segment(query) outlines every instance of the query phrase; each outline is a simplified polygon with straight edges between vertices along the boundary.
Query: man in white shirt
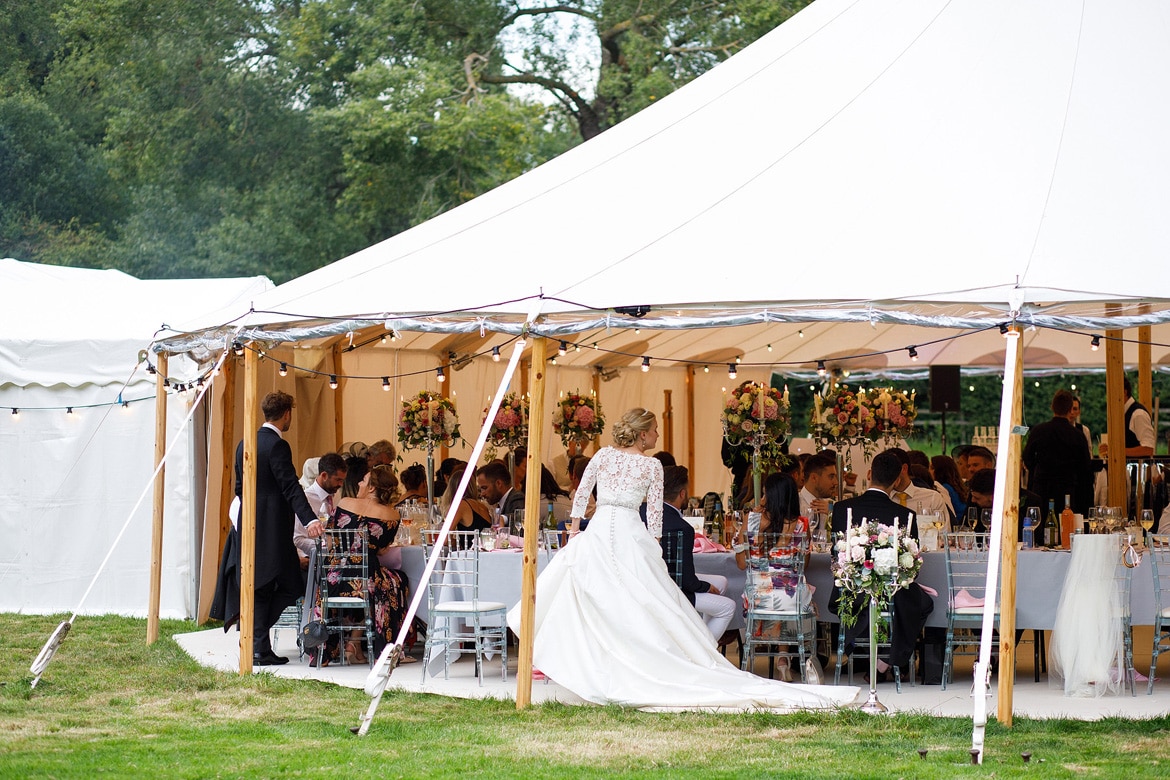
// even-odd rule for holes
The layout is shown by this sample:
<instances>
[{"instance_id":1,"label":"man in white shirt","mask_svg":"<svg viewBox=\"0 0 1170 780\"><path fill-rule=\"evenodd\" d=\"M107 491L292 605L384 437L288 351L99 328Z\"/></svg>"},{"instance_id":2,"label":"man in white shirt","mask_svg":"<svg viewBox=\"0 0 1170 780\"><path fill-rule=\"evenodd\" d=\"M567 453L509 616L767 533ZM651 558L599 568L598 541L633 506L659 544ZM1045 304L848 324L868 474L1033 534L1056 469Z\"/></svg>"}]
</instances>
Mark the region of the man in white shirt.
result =
<instances>
[{"instance_id":1,"label":"man in white shirt","mask_svg":"<svg viewBox=\"0 0 1170 780\"><path fill-rule=\"evenodd\" d=\"M905 451L897 448L891 450L902 464L901 472L889 491L890 498L901 505L912 509L917 516L928 515L936 515L945 525L949 525L949 516L944 498L937 490L915 486L909 475L910 458Z\"/></svg>"},{"instance_id":2,"label":"man in white shirt","mask_svg":"<svg viewBox=\"0 0 1170 780\"><path fill-rule=\"evenodd\" d=\"M817 515L828 515L831 511L829 501L838 498L838 479L836 458L820 453L809 458L804 465L804 484L799 493L801 515L811 520Z\"/></svg>"},{"instance_id":3,"label":"man in white shirt","mask_svg":"<svg viewBox=\"0 0 1170 780\"><path fill-rule=\"evenodd\" d=\"M331 517L334 508L332 495L343 485L347 472L347 468L344 459L336 453L327 453L318 460L318 475L305 491L306 498L317 517ZM308 536L305 526L297 519L294 526L294 543L302 557L302 567L306 567L308 557L315 546L315 540Z\"/></svg>"}]
</instances>

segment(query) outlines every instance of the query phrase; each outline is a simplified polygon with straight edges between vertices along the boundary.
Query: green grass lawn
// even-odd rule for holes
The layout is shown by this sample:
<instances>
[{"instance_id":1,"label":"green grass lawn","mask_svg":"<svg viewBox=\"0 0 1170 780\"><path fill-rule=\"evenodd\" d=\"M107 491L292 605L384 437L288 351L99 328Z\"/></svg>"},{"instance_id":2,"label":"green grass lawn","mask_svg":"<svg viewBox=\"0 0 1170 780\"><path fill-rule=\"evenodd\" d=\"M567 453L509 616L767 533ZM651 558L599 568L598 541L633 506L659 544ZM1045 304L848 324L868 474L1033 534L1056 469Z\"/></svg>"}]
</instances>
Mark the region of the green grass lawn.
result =
<instances>
[{"instance_id":1,"label":"green grass lawn","mask_svg":"<svg viewBox=\"0 0 1170 780\"><path fill-rule=\"evenodd\" d=\"M0 613L0 778L147 777L159 778L316 777L595 777L608 776L841 778L950 777L1163 777L1170 766L1170 720L1077 722L1016 719L1013 730L989 723L984 766L969 765L970 721L913 715L873 718L859 713L778 715L651 714L612 708L540 705L519 713L511 703L448 699L429 695L387 693L368 736L351 735L368 700L361 691L261 674L245 678L199 667L169 637L195 628L191 622L163 621L160 641L147 648L143 619L80 617L36 690L30 689L29 664L61 618ZM1020 760L1023 750L1033 753L1029 765Z\"/></svg>"}]
</instances>

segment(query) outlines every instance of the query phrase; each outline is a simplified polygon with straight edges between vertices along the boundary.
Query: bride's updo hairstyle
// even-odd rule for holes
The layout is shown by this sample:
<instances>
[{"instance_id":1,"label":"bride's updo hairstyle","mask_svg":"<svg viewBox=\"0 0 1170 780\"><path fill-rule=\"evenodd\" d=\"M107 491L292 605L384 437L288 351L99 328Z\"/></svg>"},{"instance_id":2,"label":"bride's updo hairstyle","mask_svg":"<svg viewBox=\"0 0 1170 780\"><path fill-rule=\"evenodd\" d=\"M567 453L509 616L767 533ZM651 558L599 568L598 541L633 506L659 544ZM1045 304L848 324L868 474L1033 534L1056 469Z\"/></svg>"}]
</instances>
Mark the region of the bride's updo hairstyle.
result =
<instances>
[{"instance_id":1,"label":"bride's updo hairstyle","mask_svg":"<svg viewBox=\"0 0 1170 780\"><path fill-rule=\"evenodd\" d=\"M651 412L642 408L633 408L624 413L618 421L613 425L612 434L615 444L620 447L628 447L633 445L637 440L639 434L650 430L655 420L655 415Z\"/></svg>"}]
</instances>

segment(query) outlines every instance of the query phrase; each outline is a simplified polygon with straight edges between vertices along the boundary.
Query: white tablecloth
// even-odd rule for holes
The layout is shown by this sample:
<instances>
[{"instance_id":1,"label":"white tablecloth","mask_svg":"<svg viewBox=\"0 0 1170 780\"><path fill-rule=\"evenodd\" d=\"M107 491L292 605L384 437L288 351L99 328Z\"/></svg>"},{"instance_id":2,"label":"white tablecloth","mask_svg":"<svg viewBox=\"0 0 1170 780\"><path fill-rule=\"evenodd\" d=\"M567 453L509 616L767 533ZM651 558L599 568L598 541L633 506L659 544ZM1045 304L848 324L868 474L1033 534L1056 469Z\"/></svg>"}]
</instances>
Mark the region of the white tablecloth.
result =
<instances>
[{"instance_id":1,"label":"white tablecloth","mask_svg":"<svg viewBox=\"0 0 1170 780\"><path fill-rule=\"evenodd\" d=\"M1019 552L1017 568L1017 628L1052 630L1070 555L1066 552L1032 550ZM522 554L517 551L493 551L481 557L481 598L500 601L512 606L520 600ZM696 572L701 579L704 573L722 575L728 579L727 596L741 603L745 573L737 568L732 553L704 553L695 555ZM945 561L943 552L924 553L924 566L918 578L920 582L933 588L940 594L927 625L946 627L945 595L947 591ZM1133 625L1152 625L1154 620L1153 584L1148 561L1144 558L1139 567L1134 569L1131 600ZM806 577L816 588L814 598L822 621L837 622L828 608L832 585L828 554L816 553L811 556ZM404 547L402 562L414 594L425 564L421 547ZM428 621L425 596L418 614L422 620ZM742 614L738 611L730 627L743 627ZM543 553L538 560L538 570L544 567Z\"/></svg>"}]
</instances>

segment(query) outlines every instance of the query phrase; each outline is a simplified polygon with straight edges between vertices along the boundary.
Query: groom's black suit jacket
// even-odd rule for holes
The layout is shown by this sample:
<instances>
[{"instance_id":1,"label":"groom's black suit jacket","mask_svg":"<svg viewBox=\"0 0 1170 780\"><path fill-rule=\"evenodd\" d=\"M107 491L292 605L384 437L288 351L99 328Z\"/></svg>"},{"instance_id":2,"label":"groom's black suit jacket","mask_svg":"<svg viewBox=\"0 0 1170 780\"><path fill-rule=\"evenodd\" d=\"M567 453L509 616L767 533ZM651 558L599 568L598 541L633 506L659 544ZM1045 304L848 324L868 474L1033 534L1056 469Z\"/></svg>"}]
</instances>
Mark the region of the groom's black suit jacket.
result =
<instances>
[{"instance_id":1,"label":"groom's black suit jacket","mask_svg":"<svg viewBox=\"0 0 1170 780\"><path fill-rule=\"evenodd\" d=\"M909 522L913 538L918 539L918 531L914 512L894 501L881 489L871 488L859 496L835 503L832 516L832 530L834 534L845 532L849 510L852 509L852 521L855 526L864 519L892 525L897 518L900 527L905 527Z\"/></svg>"}]
</instances>

